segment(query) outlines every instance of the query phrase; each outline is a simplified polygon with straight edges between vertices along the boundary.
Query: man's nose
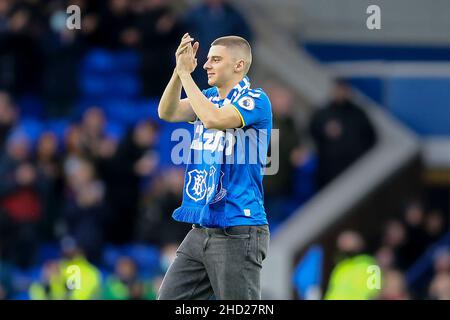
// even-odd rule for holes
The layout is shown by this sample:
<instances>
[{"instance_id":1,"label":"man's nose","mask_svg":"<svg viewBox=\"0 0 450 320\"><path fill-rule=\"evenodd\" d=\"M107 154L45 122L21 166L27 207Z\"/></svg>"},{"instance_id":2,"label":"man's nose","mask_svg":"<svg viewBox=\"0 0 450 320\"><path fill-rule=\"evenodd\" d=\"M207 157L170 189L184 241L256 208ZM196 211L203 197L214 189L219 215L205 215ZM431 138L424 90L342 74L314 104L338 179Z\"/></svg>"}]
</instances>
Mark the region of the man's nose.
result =
<instances>
[{"instance_id":1,"label":"man's nose","mask_svg":"<svg viewBox=\"0 0 450 320\"><path fill-rule=\"evenodd\" d=\"M209 63L207 62L206 62L203 67L206 71L207 70L211 68Z\"/></svg>"}]
</instances>

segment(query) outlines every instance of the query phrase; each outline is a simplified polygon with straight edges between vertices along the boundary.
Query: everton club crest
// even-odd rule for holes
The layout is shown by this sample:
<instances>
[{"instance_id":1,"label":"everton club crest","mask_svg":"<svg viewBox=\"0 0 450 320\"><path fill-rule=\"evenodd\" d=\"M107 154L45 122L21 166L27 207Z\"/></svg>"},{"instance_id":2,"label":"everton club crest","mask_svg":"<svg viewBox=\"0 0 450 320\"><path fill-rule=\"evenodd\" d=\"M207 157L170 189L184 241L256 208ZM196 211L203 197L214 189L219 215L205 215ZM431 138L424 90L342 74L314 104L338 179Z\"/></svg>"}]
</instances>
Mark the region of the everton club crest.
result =
<instances>
[{"instance_id":1,"label":"everton club crest","mask_svg":"<svg viewBox=\"0 0 450 320\"><path fill-rule=\"evenodd\" d=\"M186 194L192 199L197 202L204 199L206 195L207 188L206 181L208 174L209 173L205 170L200 171L195 169L188 172L188 176L189 178L188 182L186 186Z\"/></svg>"},{"instance_id":2,"label":"everton club crest","mask_svg":"<svg viewBox=\"0 0 450 320\"><path fill-rule=\"evenodd\" d=\"M197 202L202 200L206 198L206 202L214 203L220 201L226 194L226 190L227 189L223 188L222 181L224 174L221 170L220 172L219 181L216 182L216 169L211 165L209 172L205 170L201 170L195 169L188 172L188 182L186 186L186 194L193 200Z\"/></svg>"}]
</instances>

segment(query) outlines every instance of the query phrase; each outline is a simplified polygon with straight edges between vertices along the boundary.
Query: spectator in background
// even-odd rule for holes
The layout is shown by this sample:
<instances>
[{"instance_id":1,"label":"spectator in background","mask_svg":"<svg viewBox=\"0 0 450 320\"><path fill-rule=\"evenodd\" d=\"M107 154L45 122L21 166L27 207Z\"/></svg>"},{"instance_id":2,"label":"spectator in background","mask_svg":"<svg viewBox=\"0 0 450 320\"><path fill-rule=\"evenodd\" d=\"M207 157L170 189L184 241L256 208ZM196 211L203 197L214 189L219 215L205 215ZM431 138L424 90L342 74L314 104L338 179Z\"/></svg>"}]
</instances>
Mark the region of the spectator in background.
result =
<instances>
[{"instance_id":1,"label":"spectator in background","mask_svg":"<svg viewBox=\"0 0 450 320\"><path fill-rule=\"evenodd\" d=\"M43 132L39 138L36 151L35 162L37 170L39 189L41 192L40 196L43 206L43 213L41 233L45 241L51 241L56 239L55 228L59 215L62 204L63 189L62 168L61 158L58 152L58 141L56 135L51 132Z\"/></svg>"},{"instance_id":2,"label":"spectator in background","mask_svg":"<svg viewBox=\"0 0 450 320\"><path fill-rule=\"evenodd\" d=\"M427 246L426 241L426 235L423 227L425 216L423 205L419 201L414 201L407 205L404 215L404 219L406 227L407 240L404 247L404 251L405 265L409 267L420 257L425 250Z\"/></svg>"},{"instance_id":3,"label":"spectator in background","mask_svg":"<svg viewBox=\"0 0 450 320\"><path fill-rule=\"evenodd\" d=\"M384 230L381 239L381 246L388 248L394 253L395 260L393 263L394 267L401 270L405 270L409 266L405 257L405 247L407 243L407 236L406 229L404 225L400 220L393 219L386 222Z\"/></svg>"},{"instance_id":4,"label":"spectator in background","mask_svg":"<svg viewBox=\"0 0 450 320\"><path fill-rule=\"evenodd\" d=\"M182 37L183 32L181 24L178 18L171 9L167 0L143 0L137 23L142 39L140 47L142 54L141 75L143 95L149 97L157 97L161 95L172 73L174 65L174 58L173 53L177 48L179 39Z\"/></svg>"},{"instance_id":5,"label":"spectator in background","mask_svg":"<svg viewBox=\"0 0 450 320\"><path fill-rule=\"evenodd\" d=\"M37 175L35 166L31 163L30 154L31 145L27 137L21 131L16 131L11 134L8 140L6 154L3 154L0 160L0 213L3 217L0 219L4 225L0 228L7 232L7 234L2 234L2 242L6 241L9 249L7 255L12 262L24 268L31 266L34 262L37 248L39 244L38 227L40 221L42 217L42 203L39 197L39 191L37 183Z\"/></svg>"},{"instance_id":6,"label":"spectator in background","mask_svg":"<svg viewBox=\"0 0 450 320\"><path fill-rule=\"evenodd\" d=\"M292 151L290 155L290 161L294 169L293 186L294 202L297 207L302 205L312 197L313 197L316 192L316 181L315 177L316 171L316 158L310 147L306 144L301 144Z\"/></svg>"},{"instance_id":7,"label":"spectator in background","mask_svg":"<svg viewBox=\"0 0 450 320\"><path fill-rule=\"evenodd\" d=\"M287 216L296 208L295 204L289 205L293 201L294 167L291 160L291 156L295 148L299 145L300 139L300 135L293 117L293 106L294 100L293 93L288 89L280 85L272 84L268 93L271 100L273 116L273 128L279 130L279 140L273 139L271 142L271 150L279 150L279 169L276 175L268 175L263 179L265 194L265 206L269 213L269 218L271 222L280 221Z\"/></svg>"},{"instance_id":8,"label":"spectator in background","mask_svg":"<svg viewBox=\"0 0 450 320\"><path fill-rule=\"evenodd\" d=\"M209 44L219 37L232 35L239 36L247 40L251 45L252 39L252 33L248 24L242 14L238 11L226 0L204 0L201 4L188 11L184 18L184 22L190 35L197 41L202 44ZM195 81L200 88L204 87L208 87L207 81L204 70L197 68L193 73L193 77ZM209 49L207 46L200 46L197 52L197 58L200 65L205 62Z\"/></svg>"},{"instance_id":9,"label":"spectator in background","mask_svg":"<svg viewBox=\"0 0 450 320\"><path fill-rule=\"evenodd\" d=\"M86 158L93 163L98 174L102 180L108 179L110 175L115 174L114 170L110 171L110 166L116 153L119 143L115 137L108 135L106 131L107 119L103 111L100 107L94 106L89 108L84 112L81 124L80 144L82 157Z\"/></svg>"},{"instance_id":10,"label":"spectator in background","mask_svg":"<svg viewBox=\"0 0 450 320\"><path fill-rule=\"evenodd\" d=\"M146 189L144 189L140 200L138 216L136 223L136 230L137 240L140 242L153 243L151 244L162 245L162 238L164 233L162 227L165 220L165 213L161 208L159 200L164 198L166 191L166 186L162 176L158 174L153 181L147 185Z\"/></svg>"},{"instance_id":11,"label":"spectator in background","mask_svg":"<svg viewBox=\"0 0 450 320\"><path fill-rule=\"evenodd\" d=\"M39 45L43 29L40 14L36 4L25 2L20 2L16 3L7 1L1 1L6 4L2 5L3 17L7 17L7 21L3 20L3 29L0 35L0 65L5 67L0 68L0 88L4 88L10 92L15 96L31 93L39 93L41 81L43 60L41 49Z\"/></svg>"},{"instance_id":12,"label":"spectator in background","mask_svg":"<svg viewBox=\"0 0 450 320\"><path fill-rule=\"evenodd\" d=\"M445 232L445 228L444 215L440 210L434 209L427 213L425 217L424 225L425 233L425 248L427 248L431 245L435 243L442 237Z\"/></svg>"},{"instance_id":13,"label":"spectator in background","mask_svg":"<svg viewBox=\"0 0 450 320\"><path fill-rule=\"evenodd\" d=\"M12 3L11 1L1 1L0 4L0 33L3 33L8 30L8 15L11 9Z\"/></svg>"},{"instance_id":14,"label":"spectator in background","mask_svg":"<svg viewBox=\"0 0 450 320\"><path fill-rule=\"evenodd\" d=\"M68 29L66 25L67 15L66 11L68 3L61 1L52 1L46 4L40 4L45 9L45 17L48 22L45 33L42 37L41 44L44 61L42 73L42 98L44 99L46 116L52 117L69 116L72 106L78 95L78 76L79 62L85 49L82 39L81 32L84 31L84 23L81 30L75 29ZM87 12L87 8L84 1L71 1L79 6L82 13L83 19Z\"/></svg>"},{"instance_id":15,"label":"spectator in background","mask_svg":"<svg viewBox=\"0 0 450 320\"><path fill-rule=\"evenodd\" d=\"M99 28L101 15L106 12L105 6L108 6L108 1L100 1L78 0L69 0L70 4L79 6L82 13L81 20L81 30L78 31L79 41L83 50L88 49L93 47L102 46L102 39L98 38L102 36L99 32Z\"/></svg>"},{"instance_id":16,"label":"spectator in background","mask_svg":"<svg viewBox=\"0 0 450 320\"><path fill-rule=\"evenodd\" d=\"M156 177L149 186L149 190L144 194L140 208L140 214L137 223L137 234L140 241L153 243L163 247L167 245L169 249L172 244L181 242L190 229L189 225L175 223L171 217L170 213L177 208L177 204L181 201L183 188L184 172L178 168L172 168L163 172Z\"/></svg>"},{"instance_id":17,"label":"spectator in background","mask_svg":"<svg viewBox=\"0 0 450 320\"><path fill-rule=\"evenodd\" d=\"M319 188L322 188L340 174L362 155L375 145L377 139L374 128L366 114L361 107L352 102L351 89L345 82L340 80L336 82L333 92L331 101L322 109L315 112L312 117L310 124L310 134L316 146L318 162L317 173L317 184Z\"/></svg>"},{"instance_id":18,"label":"spectator in background","mask_svg":"<svg viewBox=\"0 0 450 320\"><path fill-rule=\"evenodd\" d=\"M63 168L64 176L67 177L70 173L73 167L83 159L83 152L81 136L83 134L79 125L71 125L66 129L64 137L64 148L65 150L63 164Z\"/></svg>"},{"instance_id":19,"label":"spectator in background","mask_svg":"<svg viewBox=\"0 0 450 320\"><path fill-rule=\"evenodd\" d=\"M94 29L89 38L91 44L89 45L103 47L109 49L132 48L136 48L141 40L141 36L135 24L136 18L131 9L131 0L109 0L107 6L103 8L97 21L87 22L94 24Z\"/></svg>"},{"instance_id":20,"label":"spectator in background","mask_svg":"<svg viewBox=\"0 0 450 320\"><path fill-rule=\"evenodd\" d=\"M29 295L31 300L64 300L68 298L68 291L65 280L63 270L61 270L59 261L55 260L52 260L45 262L42 268L40 279L32 283L29 288Z\"/></svg>"},{"instance_id":21,"label":"spectator in background","mask_svg":"<svg viewBox=\"0 0 450 320\"><path fill-rule=\"evenodd\" d=\"M104 238L104 234L108 219L109 208L105 200L105 190L103 182L96 177L94 166L88 161L83 160L73 163L66 178L69 188L69 193L66 198L64 209L64 219L67 230L67 235L73 238L86 255L90 262L96 263L100 261Z\"/></svg>"},{"instance_id":22,"label":"spectator in background","mask_svg":"<svg viewBox=\"0 0 450 320\"><path fill-rule=\"evenodd\" d=\"M337 245L340 258L331 273L327 290L323 299L330 300L366 300L375 298L378 294L377 288L368 288L367 281L369 275L367 271L369 267L376 264L376 260L370 255L365 253L365 244L363 239L359 233L350 230L346 230L339 235L337 241Z\"/></svg>"},{"instance_id":23,"label":"spectator in background","mask_svg":"<svg viewBox=\"0 0 450 320\"><path fill-rule=\"evenodd\" d=\"M159 158L158 154L155 150L155 144L157 140L157 127L153 122L147 121L142 121L129 131L120 144L117 152L109 164L104 175L107 186L107 197L112 209L112 219L108 235L108 239L114 243L125 243L134 240L140 192L140 188L143 180L150 179L158 167Z\"/></svg>"},{"instance_id":24,"label":"spectator in background","mask_svg":"<svg viewBox=\"0 0 450 320\"><path fill-rule=\"evenodd\" d=\"M450 274L450 248L446 247L448 248L442 248L436 251L436 253L434 259L434 271L436 274L443 273Z\"/></svg>"},{"instance_id":25,"label":"spectator in background","mask_svg":"<svg viewBox=\"0 0 450 320\"><path fill-rule=\"evenodd\" d=\"M450 300L450 274L446 273L447 274L439 274L435 276L431 282L429 290L429 298L433 300Z\"/></svg>"},{"instance_id":26,"label":"spectator in background","mask_svg":"<svg viewBox=\"0 0 450 320\"><path fill-rule=\"evenodd\" d=\"M179 246L181 243L181 241L177 241L179 242L174 242L165 244L162 248L161 251L161 259L160 257L161 271L166 272L174 261L177 255L177 251ZM188 232L187 230L186 233Z\"/></svg>"},{"instance_id":27,"label":"spectator in background","mask_svg":"<svg viewBox=\"0 0 450 320\"><path fill-rule=\"evenodd\" d=\"M428 298L436 300L450 300L450 253L449 248L444 248L437 251L436 255L434 258L434 276L430 283L428 291Z\"/></svg>"},{"instance_id":28,"label":"spectator in background","mask_svg":"<svg viewBox=\"0 0 450 320\"><path fill-rule=\"evenodd\" d=\"M148 285L142 280L139 277L136 263L130 257L121 257L116 264L114 274L110 275L107 279L104 287L103 298L107 300L156 300L156 293L153 287Z\"/></svg>"},{"instance_id":29,"label":"spectator in background","mask_svg":"<svg viewBox=\"0 0 450 320\"><path fill-rule=\"evenodd\" d=\"M411 298L408 290L405 278L401 271L393 269L387 269L382 274L382 286L380 294L378 298L380 300L408 300Z\"/></svg>"},{"instance_id":30,"label":"spectator in background","mask_svg":"<svg viewBox=\"0 0 450 320\"><path fill-rule=\"evenodd\" d=\"M6 150L4 150L6 140L12 128L15 126L18 115L17 114L16 107L9 93L4 91L0 91L0 153L2 153Z\"/></svg>"},{"instance_id":31,"label":"spectator in background","mask_svg":"<svg viewBox=\"0 0 450 320\"><path fill-rule=\"evenodd\" d=\"M106 119L103 110L99 107L94 106L87 109L83 114L81 125L81 135L80 139L82 150L83 155L90 160L95 162L100 156L99 153L102 145L106 137L105 130L106 123Z\"/></svg>"},{"instance_id":32,"label":"spectator in background","mask_svg":"<svg viewBox=\"0 0 450 320\"><path fill-rule=\"evenodd\" d=\"M173 167L174 168L166 169L164 176L165 190L165 194L158 202L163 215L163 228L164 232L161 239L163 247L163 253L165 252L164 247L168 247L169 252L171 247L178 246L191 228L191 225L181 224L176 222L166 213L171 213L177 208L177 204L182 200L182 195L184 176L184 172L182 169Z\"/></svg>"},{"instance_id":33,"label":"spectator in background","mask_svg":"<svg viewBox=\"0 0 450 320\"><path fill-rule=\"evenodd\" d=\"M68 128L65 135L65 139L66 157L64 161L64 174L66 181L67 188L65 197L66 201L64 212L69 215L63 219L75 219L80 223L76 225L77 232L85 232L84 240L79 245L93 245L92 251L87 249L86 253L90 259L95 256L95 252L101 248L104 238L104 233L110 220L108 203L105 199L105 189L104 182L96 176L97 172L95 164L90 160L86 160L86 156L98 160L99 152L102 148L103 126L103 114L94 110L92 117L87 117L84 127L77 125L73 125ZM89 196L83 188L84 183L95 192ZM94 241L89 244L89 233L95 236ZM98 233L94 229L102 226ZM85 222L89 228L85 229L83 225ZM77 215L82 212L86 214L82 216ZM89 212L96 213L90 216ZM93 141L88 141L90 137ZM87 203L83 202L88 199Z\"/></svg>"},{"instance_id":34,"label":"spectator in background","mask_svg":"<svg viewBox=\"0 0 450 320\"><path fill-rule=\"evenodd\" d=\"M386 270L394 269L396 261L395 260L395 254L392 248L388 246L381 246L376 250L375 255L376 261L382 272Z\"/></svg>"},{"instance_id":35,"label":"spectator in background","mask_svg":"<svg viewBox=\"0 0 450 320\"><path fill-rule=\"evenodd\" d=\"M12 282L12 278L10 265L8 264L3 260L1 246L0 248L0 300L7 300L13 298L14 294L14 292ZM2 231L1 229L0 232Z\"/></svg>"},{"instance_id":36,"label":"spectator in background","mask_svg":"<svg viewBox=\"0 0 450 320\"><path fill-rule=\"evenodd\" d=\"M442 214L438 211L434 211L430 224L431 234L437 235L431 239L425 232L426 222L423 206L419 201L414 201L407 205L404 218L405 222L395 219L389 220L385 223L385 227L381 239L381 243L376 252L377 261L383 273L387 273L386 280L393 281L385 284L389 286L382 293L381 299L398 299L423 298L427 297L434 299L437 292L445 296L445 286L438 283L440 279L445 279L445 277L439 277L441 273L445 274L449 272L450 268L450 256L446 250L438 251L435 258L435 276L431 286L430 281L434 275L427 269L423 269L421 277L416 277L411 284L410 288L406 288L404 277L401 273L406 271L411 272L417 269L415 264L435 242L441 238L443 231ZM410 268L414 265L414 269Z\"/></svg>"},{"instance_id":37,"label":"spectator in background","mask_svg":"<svg viewBox=\"0 0 450 320\"><path fill-rule=\"evenodd\" d=\"M61 242L63 257L59 262L60 270L63 275L65 284L68 290L67 299L74 300L89 300L100 299L102 282L101 274L97 267L88 261L83 251L73 238L67 237L61 240ZM80 277L76 279L73 278L74 273L73 266L77 267L77 270Z\"/></svg>"},{"instance_id":38,"label":"spectator in background","mask_svg":"<svg viewBox=\"0 0 450 320\"><path fill-rule=\"evenodd\" d=\"M107 135L106 130L107 120L103 110L99 106L94 106L89 108L84 112L80 128L81 128L79 139L81 150L81 156L87 159L93 163L97 172L101 179L106 179L108 175L114 173L108 171L108 167L117 149L118 142L114 138Z\"/></svg>"}]
</instances>

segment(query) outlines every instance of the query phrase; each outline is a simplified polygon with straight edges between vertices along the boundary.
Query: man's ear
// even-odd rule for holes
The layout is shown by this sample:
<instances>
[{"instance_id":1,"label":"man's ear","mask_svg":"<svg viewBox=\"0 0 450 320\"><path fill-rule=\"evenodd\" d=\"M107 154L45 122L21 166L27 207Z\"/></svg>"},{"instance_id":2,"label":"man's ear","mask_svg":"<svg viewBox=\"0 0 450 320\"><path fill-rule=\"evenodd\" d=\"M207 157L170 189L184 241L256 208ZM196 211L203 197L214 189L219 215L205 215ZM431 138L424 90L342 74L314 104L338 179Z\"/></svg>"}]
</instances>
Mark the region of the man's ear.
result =
<instances>
[{"instance_id":1,"label":"man's ear","mask_svg":"<svg viewBox=\"0 0 450 320\"><path fill-rule=\"evenodd\" d=\"M240 59L242 60L238 60L235 67L235 71L238 73L242 72L244 70L245 64L244 60Z\"/></svg>"}]
</instances>

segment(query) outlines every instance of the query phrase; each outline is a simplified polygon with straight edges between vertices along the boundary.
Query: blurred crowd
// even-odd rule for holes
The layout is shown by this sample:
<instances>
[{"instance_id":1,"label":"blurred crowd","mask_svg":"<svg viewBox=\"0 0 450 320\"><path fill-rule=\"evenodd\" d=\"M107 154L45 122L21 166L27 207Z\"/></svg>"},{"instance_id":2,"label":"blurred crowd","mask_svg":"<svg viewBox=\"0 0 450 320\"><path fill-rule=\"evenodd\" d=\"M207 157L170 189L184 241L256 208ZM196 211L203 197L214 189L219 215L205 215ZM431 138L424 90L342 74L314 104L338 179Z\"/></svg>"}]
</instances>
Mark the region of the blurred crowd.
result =
<instances>
[{"instance_id":1,"label":"blurred crowd","mask_svg":"<svg viewBox=\"0 0 450 320\"><path fill-rule=\"evenodd\" d=\"M138 51L142 59L139 68L142 95L151 97L160 95L170 77L173 68L174 52L184 32L189 31L200 43L199 60L203 62L211 42L218 37L230 34L240 35L251 41L251 32L242 15L224 0L207 0L195 7L189 9L182 15L177 15L173 8L174 3L167 0L110 0L106 1L64 0L41 1L37 0L5 0L0 3L0 57L2 64L0 71L0 86L17 96L33 94L43 99L47 114L67 115L78 96L78 86L79 60L88 50L94 47L115 50L129 49ZM80 8L80 29L67 29L66 22L69 16L65 8L73 4ZM197 75L204 87L206 83L199 67Z\"/></svg>"},{"instance_id":2,"label":"blurred crowd","mask_svg":"<svg viewBox=\"0 0 450 320\"><path fill-rule=\"evenodd\" d=\"M365 239L357 232L353 230L345 230L338 237L336 242L337 248L335 259L335 265L331 274L324 297L326 299L365 299L398 300L423 299L436 300L450 300L450 245L448 217L445 213L433 208L428 208L419 201L413 201L407 205L401 218L382 221L383 231L374 239ZM375 273L368 271L371 266L378 266L382 282L378 286L368 278Z\"/></svg>"},{"instance_id":3,"label":"blurred crowd","mask_svg":"<svg viewBox=\"0 0 450 320\"><path fill-rule=\"evenodd\" d=\"M171 165L162 159L160 137L164 124L147 112L134 112L134 117L124 117L122 112L114 120L120 127L119 133L111 134L111 111L98 101L111 100L135 102L144 97L159 98L173 70L175 49L184 32L189 31L202 45L199 55L205 58L210 41L223 35L236 34L251 40L251 31L242 15L224 0L206 0L178 15L174 6L183 4L164 0L120 0L98 1L76 0L71 1L5 0L0 3L0 298L63 299L115 299L154 298L160 277L173 259L176 248L191 226L172 221L171 213L181 202L184 168ZM110 73L97 71L112 69L117 64L133 65L136 60L137 75L119 71L114 79L117 83L108 91L98 90L111 78ZM82 290L68 290L67 268L72 265L80 266L82 276ZM80 29L67 29L65 20L76 11L65 12L71 4L80 7ZM154 265L149 256L156 256L158 268L149 275L148 268ZM63 123L58 130L48 124L55 120ZM136 108L155 108L155 103L142 106L136 103ZM201 71L196 76L200 83L206 78ZM132 113L124 103L125 116Z\"/></svg>"},{"instance_id":4,"label":"blurred crowd","mask_svg":"<svg viewBox=\"0 0 450 320\"><path fill-rule=\"evenodd\" d=\"M200 42L199 61L204 61L210 43L219 36L235 34L252 41L252 32L244 17L225 0L206 0L178 14L172 5L182 3L165 0L111 0L107 1L67 0L4 0L0 5L0 299L154 299L161 277L173 259L178 245L191 226L172 221L171 214L181 201L185 168L169 163L168 124L158 120L155 113L144 111L157 105L137 103L143 96L158 100L173 70L174 51L183 33L187 31ZM288 87L274 81L263 86L272 101L274 128L279 128L279 173L265 177L265 204L272 230L318 190L337 176L376 143L376 134L363 109L351 102L351 92L344 82L338 81L329 103L315 113L309 125L295 119L296 97ZM81 30L66 29L66 8L73 4L81 8ZM68 271L74 264L82 270L81 290L68 290L69 285L78 286ZM194 75L201 88L207 87L204 71L198 67ZM120 68L136 61L137 75ZM307 137L311 137L315 150L311 148ZM110 131L113 124L122 129Z\"/></svg>"},{"instance_id":5,"label":"blurred crowd","mask_svg":"<svg viewBox=\"0 0 450 320\"><path fill-rule=\"evenodd\" d=\"M99 107L87 109L79 123L73 123L66 128L63 140L59 141L55 133L50 131L43 131L34 145L22 130L14 127L17 112L9 95L3 92L0 96L0 112L2 131L8 134L1 136L0 181L0 247L1 259L23 269L31 268L38 260L39 246L45 243L72 239L78 249L91 263L101 264L104 245L110 243L119 245L134 242L150 243L164 248L180 242L188 229L187 225L174 223L169 216L181 201L183 179L184 175L183 168L168 168L164 171L158 171L159 157L155 149L158 127L150 120L142 120L128 130L120 142L112 139L104 133L105 115Z\"/></svg>"}]
</instances>

